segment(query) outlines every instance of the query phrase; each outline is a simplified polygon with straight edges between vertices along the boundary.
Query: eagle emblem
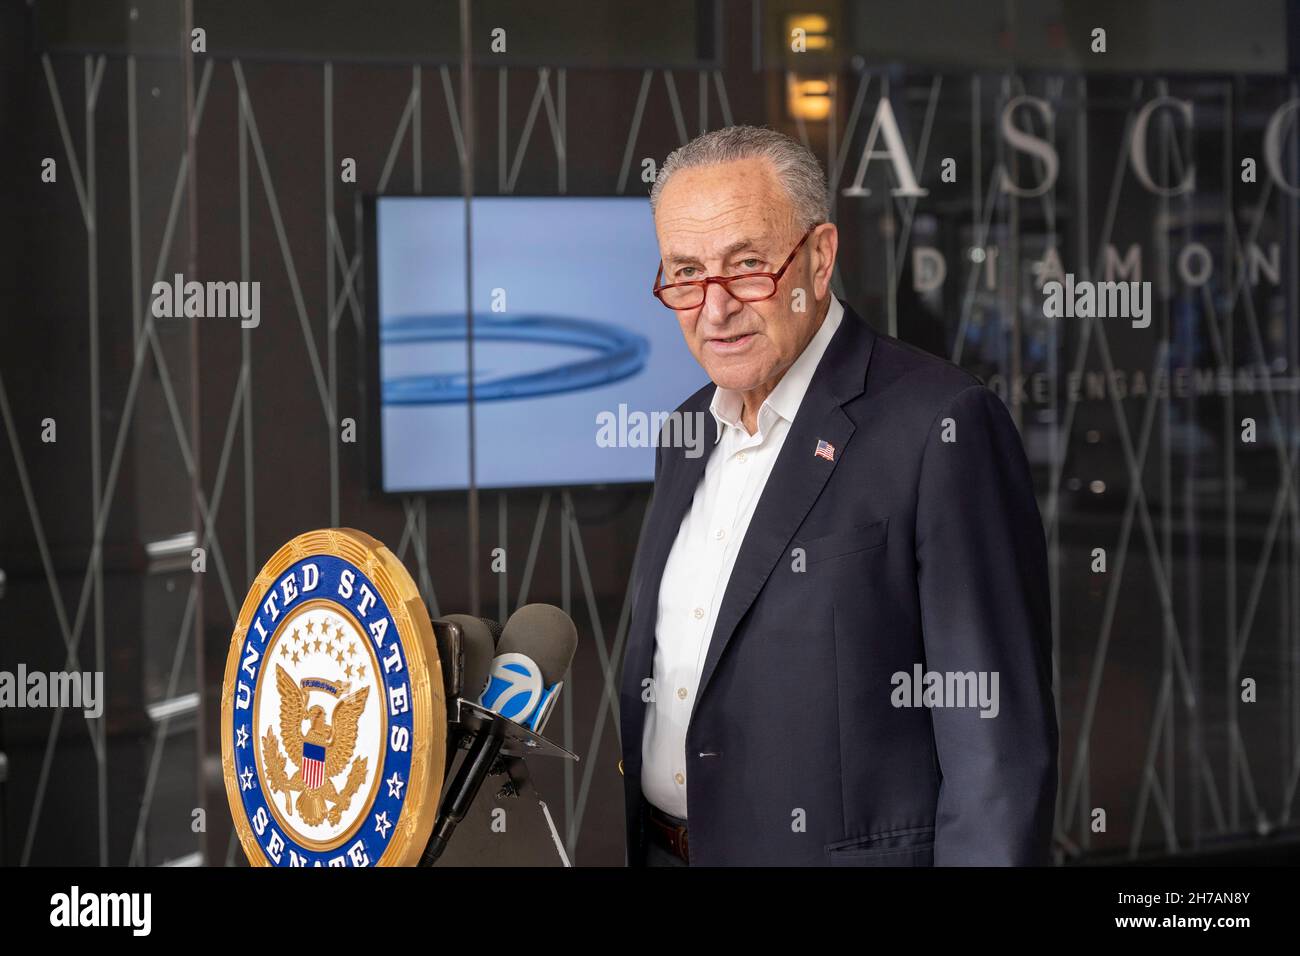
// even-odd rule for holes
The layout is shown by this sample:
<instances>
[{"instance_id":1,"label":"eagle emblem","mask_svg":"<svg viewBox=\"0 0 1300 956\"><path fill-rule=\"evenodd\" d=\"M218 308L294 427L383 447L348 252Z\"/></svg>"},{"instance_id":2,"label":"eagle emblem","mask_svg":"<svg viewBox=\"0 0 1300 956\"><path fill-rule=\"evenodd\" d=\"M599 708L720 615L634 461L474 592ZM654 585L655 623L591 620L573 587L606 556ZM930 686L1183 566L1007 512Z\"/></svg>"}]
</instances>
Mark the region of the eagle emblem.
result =
<instances>
[{"instance_id":1,"label":"eagle emblem","mask_svg":"<svg viewBox=\"0 0 1300 956\"><path fill-rule=\"evenodd\" d=\"M420 862L437 817L445 767L448 710L434 629L415 583L398 558L374 538L354 529L334 528L304 532L278 548L253 580L232 632L221 699L221 745L223 778L235 830L250 865L286 867L408 866Z\"/></svg>"},{"instance_id":2,"label":"eagle emblem","mask_svg":"<svg viewBox=\"0 0 1300 956\"><path fill-rule=\"evenodd\" d=\"M314 826L328 819L330 825L336 825L367 777L368 762L365 756L353 757L358 735L358 723L367 703L370 687L364 686L354 694L346 695L346 685L334 685L325 681L304 681L301 686L277 663L275 677L280 699L279 724L282 741L276 737L274 727L269 726L262 741L266 780L272 792L285 794L285 817L293 817L295 808L305 824ZM308 706L312 687L341 697L329 718L320 704ZM345 771L349 772L342 790L337 789L333 779ZM292 758L297 767L291 777L286 766Z\"/></svg>"}]
</instances>

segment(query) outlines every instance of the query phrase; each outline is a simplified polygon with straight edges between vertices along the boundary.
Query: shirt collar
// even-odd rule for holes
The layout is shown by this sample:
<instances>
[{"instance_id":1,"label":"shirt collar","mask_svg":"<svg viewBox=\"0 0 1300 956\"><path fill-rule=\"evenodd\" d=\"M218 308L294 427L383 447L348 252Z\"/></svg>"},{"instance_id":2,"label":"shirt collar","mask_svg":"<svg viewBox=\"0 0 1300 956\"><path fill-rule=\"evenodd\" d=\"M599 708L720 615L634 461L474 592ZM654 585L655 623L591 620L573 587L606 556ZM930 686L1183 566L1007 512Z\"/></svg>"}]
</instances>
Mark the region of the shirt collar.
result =
<instances>
[{"instance_id":1,"label":"shirt collar","mask_svg":"<svg viewBox=\"0 0 1300 956\"><path fill-rule=\"evenodd\" d=\"M759 434L765 433L774 414L788 422L793 421L815 371L831 339L840 325L843 315L843 306L833 294L827 314L819 328L797 359L786 371L760 408L757 425ZM726 425L744 429L742 422L743 398L741 391L717 386L710 405L716 426L715 443L720 439Z\"/></svg>"}]
</instances>

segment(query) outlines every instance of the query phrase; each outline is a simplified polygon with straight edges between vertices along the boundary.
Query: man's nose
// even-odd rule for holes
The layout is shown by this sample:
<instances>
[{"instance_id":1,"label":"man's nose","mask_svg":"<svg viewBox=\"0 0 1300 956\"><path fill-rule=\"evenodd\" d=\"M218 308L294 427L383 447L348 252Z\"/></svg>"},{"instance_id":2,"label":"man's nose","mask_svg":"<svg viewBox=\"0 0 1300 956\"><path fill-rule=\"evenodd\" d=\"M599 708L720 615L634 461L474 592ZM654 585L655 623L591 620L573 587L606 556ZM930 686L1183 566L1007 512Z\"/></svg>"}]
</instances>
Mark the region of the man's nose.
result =
<instances>
[{"instance_id":1,"label":"man's nose","mask_svg":"<svg viewBox=\"0 0 1300 956\"><path fill-rule=\"evenodd\" d=\"M709 283L705 288L705 300L702 307L701 319L710 325L725 325L731 316L737 313L743 308L743 304L734 298L721 283Z\"/></svg>"}]
</instances>

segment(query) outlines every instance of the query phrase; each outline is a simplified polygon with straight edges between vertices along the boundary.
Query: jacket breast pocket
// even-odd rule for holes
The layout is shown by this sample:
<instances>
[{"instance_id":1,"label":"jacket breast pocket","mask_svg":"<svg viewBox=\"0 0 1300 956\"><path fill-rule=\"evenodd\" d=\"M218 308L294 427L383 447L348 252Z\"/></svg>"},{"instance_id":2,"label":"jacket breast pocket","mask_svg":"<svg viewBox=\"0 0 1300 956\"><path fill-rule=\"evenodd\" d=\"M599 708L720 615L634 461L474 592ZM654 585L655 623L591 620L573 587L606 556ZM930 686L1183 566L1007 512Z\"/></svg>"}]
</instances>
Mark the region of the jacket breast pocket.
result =
<instances>
[{"instance_id":1,"label":"jacket breast pocket","mask_svg":"<svg viewBox=\"0 0 1300 956\"><path fill-rule=\"evenodd\" d=\"M809 538L795 538L795 546L804 548L808 566L832 558L880 547L887 543L888 517L875 522L861 524L827 534Z\"/></svg>"},{"instance_id":2,"label":"jacket breast pocket","mask_svg":"<svg viewBox=\"0 0 1300 956\"><path fill-rule=\"evenodd\" d=\"M933 866L934 830L932 825L891 832L829 844L825 848L830 866Z\"/></svg>"}]
</instances>

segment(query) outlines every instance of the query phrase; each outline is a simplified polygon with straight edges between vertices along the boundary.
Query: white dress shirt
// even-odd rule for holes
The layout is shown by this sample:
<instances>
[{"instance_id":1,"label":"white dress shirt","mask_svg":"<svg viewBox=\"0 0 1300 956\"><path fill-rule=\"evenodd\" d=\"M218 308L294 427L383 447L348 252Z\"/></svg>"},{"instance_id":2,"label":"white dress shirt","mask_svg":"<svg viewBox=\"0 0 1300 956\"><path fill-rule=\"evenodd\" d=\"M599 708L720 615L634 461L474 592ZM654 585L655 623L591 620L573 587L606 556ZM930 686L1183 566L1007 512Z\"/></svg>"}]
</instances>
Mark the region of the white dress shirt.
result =
<instances>
[{"instance_id":1,"label":"white dress shirt","mask_svg":"<svg viewBox=\"0 0 1300 956\"><path fill-rule=\"evenodd\" d=\"M649 802L667 813L683 818L687 816L685 737L713 629L741 544L770 473L816 368L843 315L842 304L833 295L823 324L760 407L755 434L750 435L742 423L743 398L739 391L716 387L710 407L716 423L715 447L666 561L658 597L653 666L654 701L648 705L642 747L641 789Z\"/></svg>"}]
</instances>

